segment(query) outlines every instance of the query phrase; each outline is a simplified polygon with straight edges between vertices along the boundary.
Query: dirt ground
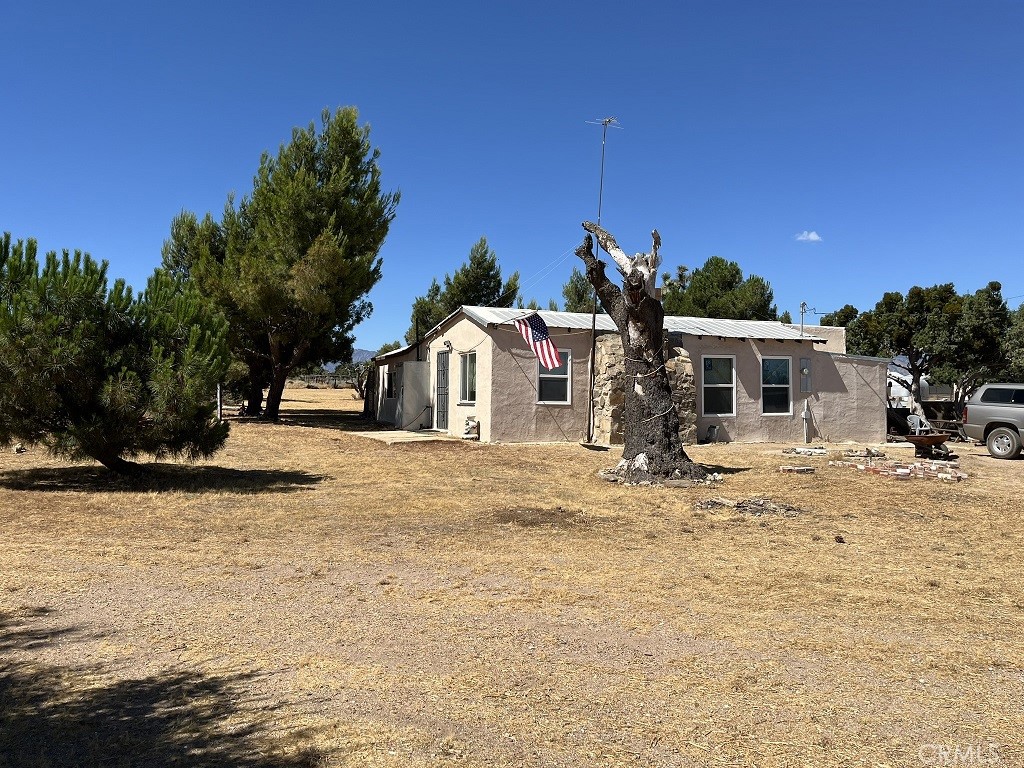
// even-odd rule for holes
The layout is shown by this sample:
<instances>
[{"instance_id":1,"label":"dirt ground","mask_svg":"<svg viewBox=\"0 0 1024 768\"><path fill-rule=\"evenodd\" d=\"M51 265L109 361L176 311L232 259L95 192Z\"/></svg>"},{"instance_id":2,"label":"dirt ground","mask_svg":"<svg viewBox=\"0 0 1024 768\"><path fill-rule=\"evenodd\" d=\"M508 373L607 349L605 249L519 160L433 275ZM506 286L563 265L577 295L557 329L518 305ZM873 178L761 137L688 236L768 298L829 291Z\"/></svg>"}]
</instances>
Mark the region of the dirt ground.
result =
<instances>
[{"instance_id":1,"label":"dirt ground","mask_svg":"<svg viewBox=\"0 0 1024 768\"><path fill-rule=\"evenodd\" d=\"M967 481L897 480L829 465L826 457L783 457L779 444L695 446L691 458L724 472L720 485L685 488L620 487L597 478L618 456L570 445L485 445L456 441L386 445L368 438L349 391L289 389L281 425L234 423L226 449L199 467L160 464L145 478L120 480L96 465L67 465L38 450L0 453L0 766L248 766L819 766L1024 765L1024 588L1021 583L1024 461L996 461L979 446L958 445ZM716 498L766 498L795 512L701 508ZM780 474L780 464L815 465L815 474ZM908 448L886 448L890 456L910 457Z\"/></svg>"}]
</instances>

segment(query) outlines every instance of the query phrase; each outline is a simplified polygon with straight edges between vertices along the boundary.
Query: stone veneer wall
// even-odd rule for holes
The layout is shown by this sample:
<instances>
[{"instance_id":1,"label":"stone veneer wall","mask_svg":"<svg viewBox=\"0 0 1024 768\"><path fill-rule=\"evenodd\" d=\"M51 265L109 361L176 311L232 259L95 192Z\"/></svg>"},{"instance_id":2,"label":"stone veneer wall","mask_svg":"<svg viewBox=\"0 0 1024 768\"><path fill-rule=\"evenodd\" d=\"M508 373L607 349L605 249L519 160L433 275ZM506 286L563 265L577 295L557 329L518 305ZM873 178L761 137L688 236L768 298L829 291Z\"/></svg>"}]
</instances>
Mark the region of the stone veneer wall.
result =
<instances>
[{"instance_id":1,"label":"stone veneer wall","mask_svg":"<svg viewBox=\"0 0 1024 768\"><path fill-rule=\"evenodd\" d=\"M625 399L626 379L621 338L616 334L606 334L598 338L596 343L594 405L595 413L595 443L610 445L623 443L622 418ZM673 400L680 420L680 434L684 444L696 443L697 434L696 421L696 388L694 372L689 356L683 347L677 344L681 340L673 338L677 345L670 347L666 366L673 391Z\"/></svg>"}]
</instances>

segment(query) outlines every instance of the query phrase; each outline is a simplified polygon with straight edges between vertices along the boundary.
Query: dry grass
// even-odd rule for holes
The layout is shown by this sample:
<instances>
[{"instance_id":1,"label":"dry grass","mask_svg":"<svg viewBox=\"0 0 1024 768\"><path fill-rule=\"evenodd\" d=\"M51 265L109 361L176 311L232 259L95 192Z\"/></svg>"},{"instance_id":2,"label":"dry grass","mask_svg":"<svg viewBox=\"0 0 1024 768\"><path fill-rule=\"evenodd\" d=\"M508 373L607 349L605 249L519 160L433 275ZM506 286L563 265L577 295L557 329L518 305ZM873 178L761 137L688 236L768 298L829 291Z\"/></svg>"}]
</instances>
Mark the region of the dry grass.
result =
<instances>
[{"instance_id":1,"label":"dry grass","mask_svg":"<svg viewBox=\"0 0 1024 768\"><path fill-rule=\"evenodd\" d=\"M488 446L454 441L387 446L357 434L349 390L289 390L282 425L235 424L227 448L205 467L160 467L151 479L122 481L93 466L68 466L36 452L0 458L0 765L426 766L713 765L783 766L977 764L1021 765L1024 724L1024 592L1021 582L1024 461L998 462L971 446L959 446L969 481L956 485L875 477L813 459L815 475L780 475L781 445L694 447L693 459L727 468L721 486L685 489L623 488L596 478L617 457L572 446ZM768 499L803 510L797 514L754 514L696 506L717 496Z\"/></svg>"}]
</instances>

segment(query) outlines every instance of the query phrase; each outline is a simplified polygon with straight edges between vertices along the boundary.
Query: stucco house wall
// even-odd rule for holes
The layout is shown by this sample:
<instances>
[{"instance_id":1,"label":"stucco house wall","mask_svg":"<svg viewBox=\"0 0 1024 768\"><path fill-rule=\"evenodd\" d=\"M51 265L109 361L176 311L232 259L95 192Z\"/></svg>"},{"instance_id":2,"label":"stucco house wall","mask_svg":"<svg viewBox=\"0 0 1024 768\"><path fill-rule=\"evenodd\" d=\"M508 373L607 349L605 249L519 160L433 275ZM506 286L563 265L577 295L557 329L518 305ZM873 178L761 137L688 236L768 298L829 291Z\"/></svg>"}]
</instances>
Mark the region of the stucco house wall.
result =
<instances>
[{"instance_id":1,"label":"stucco house wall","mask_svg":"<svg viewBox=\"0 0 1024 768\"><path fill-rule=\"evenodd\" d=\"M710 425L718 425L718 439L748 442L802 442L804 438L803 405L809 403L811 415L811 439L880 442L885 440L885 362L869 358L857 358L818 350L811 342L722 339L686 337L683 344L693 361L697 391L697 428L699 437L704 438ZM704 405L704 360L709 357L729 356L734 359L735 381L735 416L706 415ZM790 368L790 412L785 414L766 414L762 412L762 360L766 357L788 359ZM808 392L801 392L803 361L809 361Z\"/></svg>"},{"instance_id":2,"label":"stucco house wall","mask_svg":"<svg viewBox=\"0 0 1024 768\"><path fill-rule=\"evenodd\" d=\"M884 442L886 438L886 361L875 358L825 353L832 366L822 360L819 386L809 401L816 438L826 441Z\"/></svg>"},{"instance_id":3,"label":"stucco house wall","mask_svg":"<svg viewBox=\"0 0 1024 768\"><path fill-rule=\"evenodd\" d=\"M373 373L375 378L373 387L368 387L368 396L372 396L374 401L371 410L377 420L391 424L397 424L399 418L400 400L403 389L403 382L404 364L408 361L416 361L415 349L407 349L391 353L376 362ZM392 397L388 397L387 386L387 379L390 374L393 378Z\"/></svg>"},{"instance_id":4,"label":"stucco house wall","mask_svg":"<svg viewBox=\"0 0 1024 768\"><path fill-rule=\"evenodd\" d=\"M568 367L570 402L566 404L546 404L538 401L539 376L546 372L541 370L536 356L513 326L500 326L493 329L494 353L489 382L491 394L490 440L497 442L528 442L579 441L586 433L591 340L589 331L551 328L551 339L561 352L569 351L571 363Z\"/></svg>"},{"instance_id":5,"label":"stucco house wall","mask_svg":"<svg viewBox=\"0 0 1024 768\"><path fill-rule=\"evenodd\" d=\"M434 411L432 422L433 428L440 428L437 416L438 354L450 349L448 372L448 384L447 433L454 436L463 435L466 419L471 416L480 423L480 441L492 441L491 431L492 421L490 417L492 390L490 384L494 342L487 330L465 317L456 316L442 325L427 346L426 357L430 364L430 375L429 384ZM476 354L476 400L463 402L460 398L462 381L461 370L461 356L470 354Z\"/></svg>"},{"instance_id":6,"label":"stucco house wall","mask_svg":"<svg viewBox=\"0 0 1024 768\"><path fill-rule=\"evenodd\" d=\"M802 330L806 335L826 339L825 343L816 343L815 348L820 351L838 353L842 354L846 353L846 327L841 327L814 325L803 325ZM789 327L797 330L801 329L800 324L785 324Z\"/></svg>"}]
</instances>

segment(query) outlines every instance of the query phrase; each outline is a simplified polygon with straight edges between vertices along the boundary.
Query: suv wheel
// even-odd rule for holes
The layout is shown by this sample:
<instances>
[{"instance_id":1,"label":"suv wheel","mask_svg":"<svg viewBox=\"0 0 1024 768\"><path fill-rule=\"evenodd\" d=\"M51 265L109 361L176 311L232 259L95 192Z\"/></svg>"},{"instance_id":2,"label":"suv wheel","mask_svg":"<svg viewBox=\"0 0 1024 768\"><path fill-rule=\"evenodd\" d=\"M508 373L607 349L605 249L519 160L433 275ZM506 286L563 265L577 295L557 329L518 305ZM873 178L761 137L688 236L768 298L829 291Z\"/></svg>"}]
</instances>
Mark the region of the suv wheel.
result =
<instances>
[{"instance_id":1,"label":"suv wheel","mask_svg":"<svg viewBox=\"0 0 1024 768\"><path fill-rule=\"evenodd\" d=\"M987 449L991 456L1001 459L1012 459L1021 451L1021 439L1017 432L1007 427L997 427L990 432L986 439Z\"/></svg>"}]
</instances>

